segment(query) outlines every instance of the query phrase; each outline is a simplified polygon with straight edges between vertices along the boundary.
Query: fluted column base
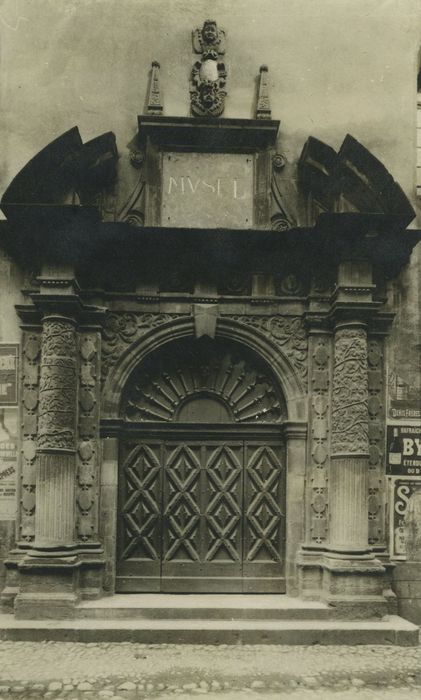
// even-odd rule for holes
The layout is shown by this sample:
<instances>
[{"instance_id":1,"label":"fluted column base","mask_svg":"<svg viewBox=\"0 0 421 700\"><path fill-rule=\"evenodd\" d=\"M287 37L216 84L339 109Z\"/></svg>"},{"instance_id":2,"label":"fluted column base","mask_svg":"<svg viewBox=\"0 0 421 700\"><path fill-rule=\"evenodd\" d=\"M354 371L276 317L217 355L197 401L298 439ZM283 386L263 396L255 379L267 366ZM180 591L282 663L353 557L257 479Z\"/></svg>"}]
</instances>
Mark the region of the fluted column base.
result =
<instances>
[{"instance_id":1,"label":"fluted column base","mask_svg":"<svg viewBox=\"0 0 421 700\"><path fill-rule=\"evenodd\" d=\"M369 552L368 537L367 475L368 467L368 455L333 455L331 459L330 492L330 510L331 514L330 527L330 537L329 550L342 553L357 554L364 554Z\"/></svg>"},{"instance_id":2,"label":"fluted column base","mask_svg":"<svg viewBox=\"0 0 421 700\"><path fill-rule=\"evenodd\" d=\"M40 451L38 458L39 463L36 482L37 502L37 511L34 546L30 554L35 557L62 556L70 555L75 548L74 527L74 490L75 454L71 451L48 450L50 451Z\"/></svg>"}]
</instances>

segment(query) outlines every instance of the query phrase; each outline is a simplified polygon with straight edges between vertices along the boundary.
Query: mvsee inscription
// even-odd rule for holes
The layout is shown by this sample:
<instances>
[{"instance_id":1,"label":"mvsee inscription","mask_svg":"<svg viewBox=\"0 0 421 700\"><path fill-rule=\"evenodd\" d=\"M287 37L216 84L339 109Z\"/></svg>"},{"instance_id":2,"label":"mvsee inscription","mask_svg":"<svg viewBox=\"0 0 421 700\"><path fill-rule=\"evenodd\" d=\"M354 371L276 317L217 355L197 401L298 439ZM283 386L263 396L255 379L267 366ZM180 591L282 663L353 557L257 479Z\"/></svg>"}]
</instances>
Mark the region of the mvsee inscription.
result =
<instances>
[{"instance_id":1,"label":"mvsee inscription","mask_svg":"<svg viewBox=\"0 0 421 700\"><path fill-rule=\"evenodd\" d=\"M201 179L192 178L188 175L179 177L169 177L168 190L167 194L197 195L200 196L211 193L215 194L219 197L226 196L230 196L235 200L245 200L247 196L245 189L247 182L241 181L237 178L230 179L218 178L212 182Z\"/></svg>"},{"instance_id":2,"label":"mvsee inscription","mask_svg":"<svg viewBox=\"0 0 421 700\"><path fill-rule=\"evenodd\" d=\"M246 154L171 153L164 153L163 160L162 214L162 224L167 226L201 228L251 228L253 224L253 156Z\"/></svg>"}]
</instances>

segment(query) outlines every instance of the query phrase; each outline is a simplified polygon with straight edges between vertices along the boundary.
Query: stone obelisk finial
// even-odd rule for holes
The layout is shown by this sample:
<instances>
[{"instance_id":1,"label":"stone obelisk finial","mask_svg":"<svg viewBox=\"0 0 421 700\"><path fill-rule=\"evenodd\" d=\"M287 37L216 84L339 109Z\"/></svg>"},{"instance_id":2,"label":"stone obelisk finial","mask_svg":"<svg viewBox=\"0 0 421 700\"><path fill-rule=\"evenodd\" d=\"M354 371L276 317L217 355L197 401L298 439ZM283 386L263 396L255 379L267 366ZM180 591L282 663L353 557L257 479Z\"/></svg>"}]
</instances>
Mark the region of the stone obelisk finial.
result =
<instances>
[{"instance_id":1,"label":"stone obelisk finial","mask_svg":"<svg viewBox=\"0 0 421 700\"><path fill-rule=\"evenodd\" d=\"M146 111L148 115L163 115L163 107L160 83L160 64L156 60L152 61L152 66L147 101L147 106Z\"/></svg>"},{"instance_id":2,"label":"stone obelisk finial","mask_svg":"<svg viewBox=\"0 0 421 700\"><path fill-rule=\"evenodd\" d=\"M268 76L268 68L265 64L260 67L260 74L259 81L258 96L256 110L256 119L271 119L271 111L269 95Z\"/></svg>"}]
</instances>

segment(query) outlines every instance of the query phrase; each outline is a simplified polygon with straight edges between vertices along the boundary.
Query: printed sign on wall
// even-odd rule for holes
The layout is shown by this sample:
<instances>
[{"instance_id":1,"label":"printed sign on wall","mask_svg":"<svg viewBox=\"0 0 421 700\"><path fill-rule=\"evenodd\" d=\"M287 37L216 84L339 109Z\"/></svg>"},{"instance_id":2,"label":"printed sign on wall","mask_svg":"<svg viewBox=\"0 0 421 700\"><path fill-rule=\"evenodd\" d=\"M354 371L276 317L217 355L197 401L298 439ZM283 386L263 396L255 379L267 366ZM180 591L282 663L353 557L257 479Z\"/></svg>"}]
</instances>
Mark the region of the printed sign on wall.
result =
<instances>
[{"instance_id":1,"label":"printed sign on wall","mask_svg":"<svg viewBox=\"0 0 421 700\"><path fill-rule=\"evenodd\" d=\"M393 419L419 420L421 417L421 390L419 384L420 379L419 370L411 373L411 381L407 381L399 374L399 370L390 372L388 382L389 404L389 417ZM414 363L415 367L419 368L418 345L417 347L417 356Z\"/></svg>"},{"instance_id":2,"label":"printed sign on wall","mask_svg":"<svg viewBox=\"0 0 421 700\"><path fill-rule=\"evenodd\" d=\"M16 517L16 482L17 460L17 408L0 408L0 520L14 520Z\"/></svg>"},{"instance_id":3,"label":"printed sign on wall","mask_svg":"<svg viewBox=\"0 0 421 700\"><path fill-rule=\"evenodd\" d=\"M391 481L392 496L392 506L393 510L391 514L390 552L392 557L402 559L406 559L406 539L405 518L407 511L410 497L420 485L420 479L395 479Z\"/></svg>"},{"instance_id":4,"label":"printed sign on wall","mask_svg":"<svg viewBox=\"0 0 421 700\"><path fill-rule=\"evenodd\" d=\"M387 474L398 476L421 476L421 426L395 425L387 425Z\"/></svg>"},{"instance_id":5,"label":"printed sign on wall","mask_svg":"<svg viewBox=\"0 0 421 700\"><path fill-rule=\"evenodd\" d=\"M16 344L0 344L0 405L4 406L17 405L18 399L18 349L20 347Z\"/></svg>"}]
</instances>

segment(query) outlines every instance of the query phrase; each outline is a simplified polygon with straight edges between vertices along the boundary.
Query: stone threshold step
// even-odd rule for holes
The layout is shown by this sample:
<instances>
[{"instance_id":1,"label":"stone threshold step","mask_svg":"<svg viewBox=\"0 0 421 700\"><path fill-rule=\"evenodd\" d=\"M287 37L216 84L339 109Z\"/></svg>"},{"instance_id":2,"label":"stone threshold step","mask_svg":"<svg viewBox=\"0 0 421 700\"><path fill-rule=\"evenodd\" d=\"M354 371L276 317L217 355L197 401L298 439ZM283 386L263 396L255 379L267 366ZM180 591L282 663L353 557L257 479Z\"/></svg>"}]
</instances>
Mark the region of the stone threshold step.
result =
<instances>
[{"instance_id":1,"label":"stone threshold step","mask_svg":"<svg viewBox=\"0 0 421 700\"><path fill-rule=\"evenodd\" d=\"M53 641L93 643L106 642L131 642L148 644L259 644L306 645L353 645L366 644L414 646L418 645L419 628L397 616L389 616L379 621L299 620L223 621L209 620L103 620L82 619L72 620L18 620L4 613L0 618L0 639L11 641Z\"/></svg>"},{"instance_id":2,"label":"stone threshold step","mask_svg":"<svg viewBox=\"0 0 421 700\"><path fill-rule=\"evenodd\" d=\"M78 605L76 614L78 618L113 619L129 618L170 620L181 619L234 619L238 620L283 619L329 619L334 611L323 603L303 600L284 595L231 595L209 594L118 594L97 600L83 601Z\"/></svg>"}]
</instances>

